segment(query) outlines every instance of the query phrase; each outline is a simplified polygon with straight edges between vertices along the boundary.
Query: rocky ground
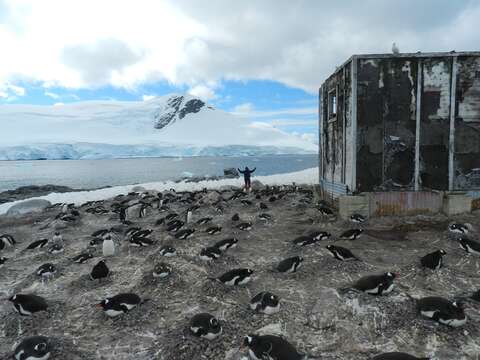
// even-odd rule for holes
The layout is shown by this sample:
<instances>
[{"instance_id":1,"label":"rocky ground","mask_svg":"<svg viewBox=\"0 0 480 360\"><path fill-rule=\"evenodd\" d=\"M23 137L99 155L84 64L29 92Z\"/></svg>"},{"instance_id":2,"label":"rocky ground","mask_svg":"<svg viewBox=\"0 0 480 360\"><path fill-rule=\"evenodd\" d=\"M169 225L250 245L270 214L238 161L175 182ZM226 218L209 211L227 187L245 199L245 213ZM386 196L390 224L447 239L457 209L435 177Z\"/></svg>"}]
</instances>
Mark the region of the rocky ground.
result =
<instances>
[{"instance_id":1,"label":"rocky ground","mask_svg":"<svg viewBox=\"0 0 480 360\"><path fill-rule=\"evenodd\" d=\"M0 251L0 255L9 259L0 270L0 291L3 298L16 293L34 293L48 299L49 311L21 318L8 301L0 301L0 355L9 359L15 344L25 337L38 334L50 337L54 348L52 359L78 360L82 359L235 360L247 358L247 353L239 348L245 334L252 333L282 334L301 351L327 360L342 359L366 360L382 352L403 351L440 360L477 359L480 353L479 327L480 313L476 304L471 303L466 311L469 319L465 326L454 329L418 318L411 297L438 295L449 298L468 295L478 289L480 259L466 255L446 230L449 223L455 221L471 223L474 229L480 226L479 212L451 218L442 216L372 219L363 226L367 234L354 241L340 241L336 239L343 230L359 226L337 219L323 218L314 205L316 199L310 189L271 190L282 198L270 203L270 191L254 192L236 200L224 201L235 193L234 189L191 194L175 193L166 213L156 209L155 198L136 193L77 208L80 214L74 222L55 219L62 209L54 206L42 213L16 218L0 217L0 234L12 234L18 242L15 247ZM114 227L120 231L115 237L118 246L116 256L106 259L112 275L102 281L91 281L88 276L92 267L102 256L100 247L94 251L95 257L85 264L74 264L70 258L86 250L95 230ZM387 271L400 272L395 291L387 296L379 297L353 292L338 291L363 275L381 273ZM134 292L149 300L127 314L111 320L93 306L101 299L122 292ZM130 205L128 215L134 225L154 230L151 236L156 245L132 249L122 233L128 227L121 224L111 205L121 203ZM194 339L187 330L189 319L198 312L210 312L220 319L224 329L223 336L213 341ZM199 205L188 227L197 229L189 240L177 240L155 221L172 212L181 213L194 204ZM253 313L248 307L249 299L265 289L281 297L281 312L270 316ZM255 279L245 286L230 288L207 279L239 266L255 269ZM206 263L197 258L201 249L231 235L239 238L239 245L214 262ZM65 253L53 255L44 250L24 250L33 239L52 238L54 231L60 231L65 241ZM419 257L440 248L447 250L446 266L437 272L422 270L419 265ZM292 245L293 238L314 230L324 230L333 233L332 239L309 247L297 248ZM332 258L324 247L332 242L350 248L363 262L340 262ZM296 274L280 274L273 269L280 260L298 254L305 257L304 265ZM34 275L37 268L48 261L60 269L53 279L44 282ZM167 262L173 269L173 276L163 279L152 278L151 269L159 261ZM230 217L238 212L242 221L251 221L254 227L249 231L239 231ZM164 244L174 245L179 253L176 257L162 258L157 251ZM139 201L152 203L145 217L139 218ZM207 235L204 230L211 225L221 225L222 233L215 235ZM210 225L197 225L195 221L206 216L214 218ZM262 211L272 215L273 220L266 222L257 217ZM268 210L259 210L259 202L268 204ZM242 204L243 199L251 200L251 205ZM220 204L223 213L216 209Z\"/></svg>"},{"instance_id":2,"label":"rocky ground","mask_svg":"<svg viewBox=\"0 0 480 360\"><path fill-rule=\"evenodd\" d=\"M0 193L0 204L20 200L46 195L55 192L62 193L76 191L81 191L79 190L73 189L66 186L50 185L44 185L40 186L34 185L29 186L25 186L12 190L7 190Z\"/></svg>"}]
</instances>

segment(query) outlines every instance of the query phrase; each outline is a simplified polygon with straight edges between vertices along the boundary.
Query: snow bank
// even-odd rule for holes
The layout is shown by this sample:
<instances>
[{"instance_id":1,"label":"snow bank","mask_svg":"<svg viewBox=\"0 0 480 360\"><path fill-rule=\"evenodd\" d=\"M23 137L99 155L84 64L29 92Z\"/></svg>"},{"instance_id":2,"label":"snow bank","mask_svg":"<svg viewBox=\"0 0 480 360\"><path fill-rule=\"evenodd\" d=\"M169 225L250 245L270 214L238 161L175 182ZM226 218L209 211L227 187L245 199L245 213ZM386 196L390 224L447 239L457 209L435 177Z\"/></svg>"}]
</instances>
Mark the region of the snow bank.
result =
<instances>
[{"instance_id":1,"label":"snow bank","mask_svg":"<svg viewBox=\"0 0 480 360\"><path fill-rule=\"evenodd\" d=\"M135 187L140 186L148 190L154 190L161 191L173 188L177 191L194 191L206 188L210 189L217 188L224 186L235 186L239 187L243 185L243 178L230 179L212 180L188 183L184 181L177 183L172 181L162 182L155 182L140 184L121 186L117 186L103 189L87 191L62 193L52 193L48 195L35 198L47 200L53 203L73 203L80 205L86 202L106 199L111 198L120 194L125 194L131 191ZM290 184L294 182L298 184L314 184L318 183L318 168L312 168L304 170L290 173L261 176L255 176L252 180L257 180L266 185L275 185ZM0 215L6 213L9 208L26 200L11 202L0 205Z\"/></svg>"}]
</instances>

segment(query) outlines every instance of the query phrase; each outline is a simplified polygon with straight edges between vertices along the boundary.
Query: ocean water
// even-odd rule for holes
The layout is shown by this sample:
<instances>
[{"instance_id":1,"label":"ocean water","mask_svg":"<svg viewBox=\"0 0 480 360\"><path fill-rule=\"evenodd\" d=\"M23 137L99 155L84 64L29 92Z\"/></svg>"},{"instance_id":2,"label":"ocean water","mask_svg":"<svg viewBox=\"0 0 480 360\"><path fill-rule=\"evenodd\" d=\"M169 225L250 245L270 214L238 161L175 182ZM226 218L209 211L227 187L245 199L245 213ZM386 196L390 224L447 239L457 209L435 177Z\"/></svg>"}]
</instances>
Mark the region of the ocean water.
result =
<instances>
[{"instance_id":1,"label":"ocean water","mask_svg":"<svg viewBox=\"0 0 480 360\"><path fill-rule=\"evenodd\" d=\"M79 189L90 189L108 186L125 185L157 181L176 180L184 177L199 176L216 176L223 175L223 169L233 167L242 167L257 168L255 175L271 175L298 171L318 166L318 155L274 155L272 156L225 157L140 158L122 159L88 160L47 160L25 161L0 161L0 191L10 190L21 186L50 184L67 186Z\"/></svg>"}]
</instances>

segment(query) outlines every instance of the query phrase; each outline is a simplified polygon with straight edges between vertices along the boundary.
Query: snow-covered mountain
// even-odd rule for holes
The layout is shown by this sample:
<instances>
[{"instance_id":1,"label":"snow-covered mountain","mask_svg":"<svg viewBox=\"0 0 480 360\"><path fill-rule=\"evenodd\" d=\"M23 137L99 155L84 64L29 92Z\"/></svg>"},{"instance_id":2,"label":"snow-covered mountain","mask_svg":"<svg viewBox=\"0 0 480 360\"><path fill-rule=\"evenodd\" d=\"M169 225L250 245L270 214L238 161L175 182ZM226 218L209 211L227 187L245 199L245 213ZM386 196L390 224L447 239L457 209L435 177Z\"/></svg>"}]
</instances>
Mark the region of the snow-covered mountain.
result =
<instances>
[{"instance_id":1,"label":"snow-covered mountain","mask_svg":"<svg viewBox=\"0 0 480 360\"><path fill-rule=\"evenodd\" d=\"M265 124L252 122L245 118L239 117L214 108L197 98L185 95L170 95L140 102L92 101L52 106L20 105L0 105L0 160L29 159L90 159L141 156L239 155L302 153L312 153L317 151L317 146L296 136L288 134Z\"/></svg>"}]
</instances>

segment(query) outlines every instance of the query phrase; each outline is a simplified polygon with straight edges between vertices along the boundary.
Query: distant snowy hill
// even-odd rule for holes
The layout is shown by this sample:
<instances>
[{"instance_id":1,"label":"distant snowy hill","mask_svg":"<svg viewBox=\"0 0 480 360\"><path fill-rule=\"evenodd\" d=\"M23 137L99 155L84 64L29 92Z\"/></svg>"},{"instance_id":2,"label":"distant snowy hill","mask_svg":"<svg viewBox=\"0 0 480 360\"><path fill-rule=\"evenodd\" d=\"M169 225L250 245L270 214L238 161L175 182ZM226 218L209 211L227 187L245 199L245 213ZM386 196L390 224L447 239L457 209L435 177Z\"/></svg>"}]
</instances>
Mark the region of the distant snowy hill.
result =
<instances>
[{"instance_id":1,"label":"distant snowy hill","mask_svg":"<svg viewBox=\"0 0 480 360\"><path fill-rule=\"evenodd\" d=\"M239 117L214 108L197 98L184 95L171 95L140 102L92 101L53 106L15 105L0 105L0 160L31 159L88 159L153 156L233 155L286 154L313 153L317 151L317 146L296 136L288 134L265 124L252 122L245 118Z\"/></svg>"}]
</instances>

